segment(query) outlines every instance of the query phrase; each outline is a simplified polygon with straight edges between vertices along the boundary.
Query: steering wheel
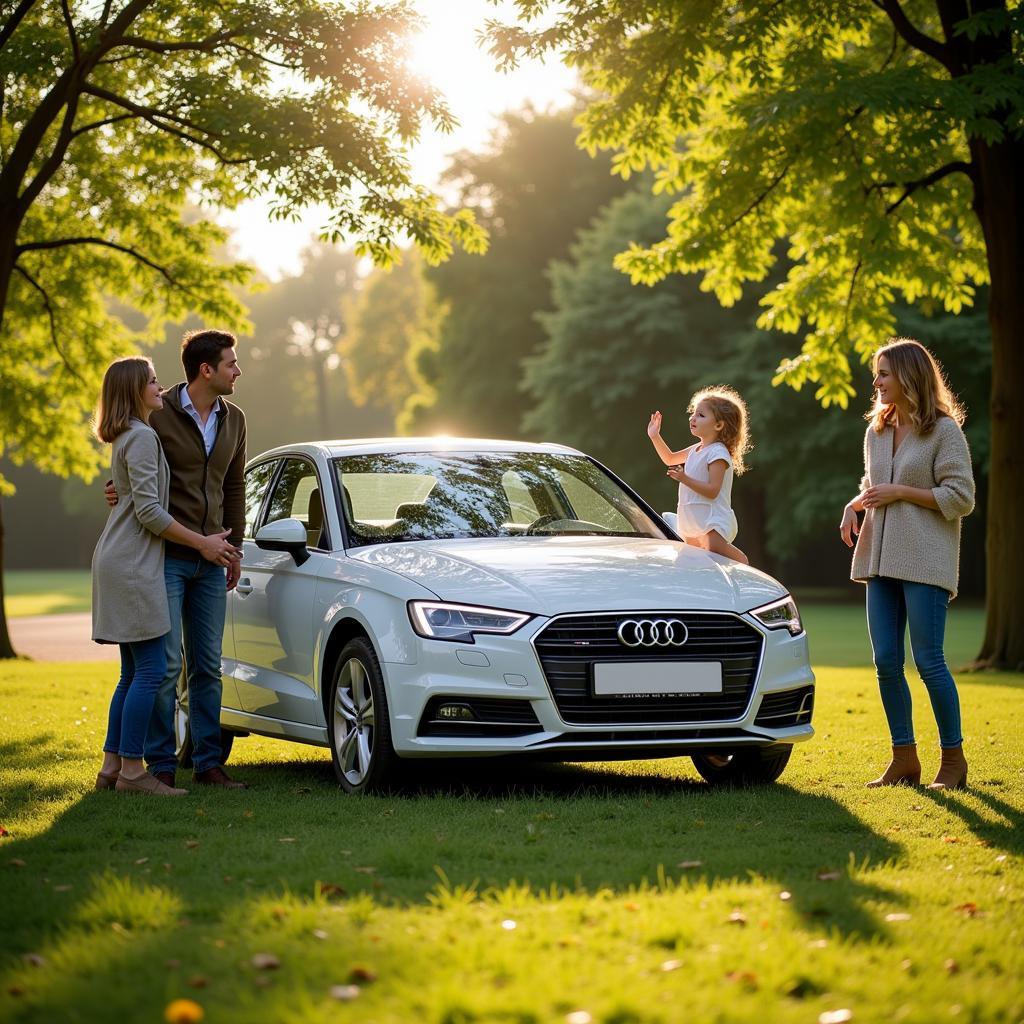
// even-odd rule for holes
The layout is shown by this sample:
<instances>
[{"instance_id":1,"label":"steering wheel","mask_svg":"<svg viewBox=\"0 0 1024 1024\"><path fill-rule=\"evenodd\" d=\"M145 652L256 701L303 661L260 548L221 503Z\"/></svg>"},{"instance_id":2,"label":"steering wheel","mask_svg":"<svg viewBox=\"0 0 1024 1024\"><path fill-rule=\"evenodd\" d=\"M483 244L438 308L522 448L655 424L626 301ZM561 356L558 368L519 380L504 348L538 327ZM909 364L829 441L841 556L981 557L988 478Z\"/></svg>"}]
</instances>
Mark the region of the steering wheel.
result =
<instances>
[{"instance_id":1,"label":"steering wheel","mask_svg":"<svg viewBox=\"0 0 1024 1024\"><path fill-rule=\"evenodd\" d=\"M554 514L546 514L540 516L529 525L524 532L524 535L533 535L539 532L540 528L565 518Z\"/></svg>"}]
</instances>

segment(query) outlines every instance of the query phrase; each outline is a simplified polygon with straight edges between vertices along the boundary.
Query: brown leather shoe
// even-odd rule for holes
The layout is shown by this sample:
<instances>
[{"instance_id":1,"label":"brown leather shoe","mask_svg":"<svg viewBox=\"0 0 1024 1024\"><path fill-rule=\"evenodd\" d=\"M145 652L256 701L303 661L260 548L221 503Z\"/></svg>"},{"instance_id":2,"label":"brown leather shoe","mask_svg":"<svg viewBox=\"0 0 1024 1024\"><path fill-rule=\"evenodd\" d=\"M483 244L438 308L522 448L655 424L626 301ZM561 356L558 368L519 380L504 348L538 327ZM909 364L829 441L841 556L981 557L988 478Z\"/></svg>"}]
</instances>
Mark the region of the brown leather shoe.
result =
<instances>
[{"instance_id":1,"label":"brown leather shoe","mask_svg":"<svg viewBox=\"0 0 1024 1024\"><path fill-rule=\"evenodd\" d=\"M961 746L949 748L942 748L940 765L936 778L927 788L932 789L961 789L966 787L967 781L968 765Z\"/></svg>"},{"instance_id":2,"label":"brown leather shoe","mask_svg":"<svg viewBox=\"0 0 1024 1024\"><path fill-rule=\"evenodd\" d=\"M110 773L97 772L95 787L96 791L114 790L120 773L116 772Z\"/></svg>"},{"instance_id":3,"label":"brown leather shoe","mask_svg":"<svg viewBox=\"0 0 1024 1024\"><path fill-rule=\"evenodd\" d=\"M175 773L172 771L161 771L159 772L152 772L153 776L169 788L175 788Z\"/></svg>"},{"instance_id":4,"label":"brown leather shoe","mask_svg":"<svg viewBox=\"0 0 1024 1024\"><path fill-rule=\"evenodd\" d=\"M892 761L880 777L865 784L868 788L872 788L902 784L918 785L920 782L921 766L918 758L916 744L892 746Z\"/></svg>"},{"instance_id":5,"label":"brown leather shoe","mask_svg":"<svg viewBox=\"0 0 1024 1024\"><path fill-rule=\"evenodd\" d=\"M231 779L221 767L217 766L201 772L193 772L193 782L197 784L219 786L228 789L246 789L247 787L245 783Z\"/></svg>"},{"instance_id":6,"label":"brown leather shoe","mask_svg":"<svg viewBox=\"0 0 1024 1024\"><path fill-rule=\"evenodd\" d=\"M114 789L118 792L124 792L172 797L182 797L188 794L186 790L167 786L153 775L145 772L139 776L132 778L126 777L122 772L119 776Z\"/></svg>"}]
</instances>

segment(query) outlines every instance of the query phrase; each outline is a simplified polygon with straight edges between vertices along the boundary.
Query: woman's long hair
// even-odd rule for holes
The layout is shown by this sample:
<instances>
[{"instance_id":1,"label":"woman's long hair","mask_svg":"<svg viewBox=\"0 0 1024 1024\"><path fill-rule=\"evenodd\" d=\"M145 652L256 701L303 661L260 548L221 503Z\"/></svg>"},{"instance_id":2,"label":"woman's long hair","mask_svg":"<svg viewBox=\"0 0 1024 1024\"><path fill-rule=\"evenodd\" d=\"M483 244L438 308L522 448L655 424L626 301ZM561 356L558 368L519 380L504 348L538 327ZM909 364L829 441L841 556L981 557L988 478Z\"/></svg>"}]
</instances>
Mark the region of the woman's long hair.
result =
<instances>
[{"instance_id":1,"label":"woman's long hair","mask_svg":"<svg viewBox=\"0 0 1024 1024\"><path fill-rule=\"evenodd\" d=\"M691 399L687 411L692 414L700 402L706 402L710 408L715 419L723 424L719 439L727 448L732 458L734 473L738 476L747 470L743 457L752 447L749 435L747 406L737 391L728 385L720 385L701 389Z\"/></svg>"},{"instance_id":2,"label":"woman's long hair","mask_svg":"<svg viewBox=\"0 0 1024 1024\"><path fill-rule=\"evenodd\" d=\"M877 375L880 357L885 356L891 372L899 384L904 396L907 414L916 433L923 435L931 431L941 415L949 416L961 427L966 417L966 411L949 389L942 367L925 346L911 338L893 338L875 353L872 362L873 373ZM874 404L866 415L875 431L880 433L896 416L896 405L882 402L876 392Z\"/></svg>"},{"instance_id":3,"label":"woman's long hair","mask_svg":"<svg viewBox=\"0 0 1024 1024\"><path fill-rule=\"evenodd\" d=\"M131 417L143 419L143 393L153 373L152 363L145 357L134 356L116 359L108 366L103 379L100 398L94 420L94 434L101 442L110 443L128 428Z\"/></svg>"}]
</instances>

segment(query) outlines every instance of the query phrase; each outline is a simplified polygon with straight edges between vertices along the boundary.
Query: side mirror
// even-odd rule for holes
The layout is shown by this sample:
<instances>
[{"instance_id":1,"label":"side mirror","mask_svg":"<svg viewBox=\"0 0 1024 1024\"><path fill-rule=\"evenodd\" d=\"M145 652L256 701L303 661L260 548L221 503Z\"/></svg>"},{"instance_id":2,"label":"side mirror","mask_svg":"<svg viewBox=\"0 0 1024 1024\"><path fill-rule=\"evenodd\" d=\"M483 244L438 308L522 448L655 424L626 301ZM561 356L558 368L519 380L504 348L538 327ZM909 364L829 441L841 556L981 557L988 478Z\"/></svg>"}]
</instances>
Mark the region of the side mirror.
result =
<instances>
[{"instance_id":1,"label":"side mirror","mask_svg":"<svg viewBox=\"0 0 1024 1024\"><path fill-rule=\"evenodd\" d=\"M254 539L256 544L260 549L272 551L285 551L291 553L297 565L302 565L309 557L307 546L307 531L303 523L293 518L287 518L267 524L260 529Z\"/></svg>"},{"instance_id":2,"label":"side mirror","mask_svg":"<svg viewBox=\"0 0 1024 1024\"><path fill-rule=\"evenodd\" d=\"M678 518L677 513L671 512L664 512L660 514L662 519L666 524L677 536L679 535L678 526Z\"/></svg>"}]
</instances>

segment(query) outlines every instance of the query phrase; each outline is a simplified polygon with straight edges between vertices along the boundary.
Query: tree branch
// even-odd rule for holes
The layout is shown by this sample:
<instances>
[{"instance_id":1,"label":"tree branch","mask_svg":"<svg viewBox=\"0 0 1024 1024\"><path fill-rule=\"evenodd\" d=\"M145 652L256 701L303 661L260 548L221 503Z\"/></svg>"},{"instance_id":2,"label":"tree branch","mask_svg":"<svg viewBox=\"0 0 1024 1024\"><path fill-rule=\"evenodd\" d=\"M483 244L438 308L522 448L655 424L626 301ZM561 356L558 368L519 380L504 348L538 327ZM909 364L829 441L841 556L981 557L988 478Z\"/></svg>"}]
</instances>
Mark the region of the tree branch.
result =
<instances>
[{"instance_id":1,"label":"tree branch","mask_svg":"<svg viewBox=\"0 0 1024 1024\"><path fill-rule=\"evenodd\" d=\"M910 196L921 189L929 187L944 178L954 173L964 173L973 181L973 168L970 163L959 161L952 161L921 178L902 184L904 190L901 196L887 207L885 211L886 216L894 212ZM878 188L895 187L895 183L879 183Z\"/></svg>"},{"instance_id":2,"label":"tree branch","mask_svg":"<svg viewBox=\"0 0 1024 1024\"><path fill-rule=\"evenodd\" d=\"M77 33L74 24L67 0L61 0L61 7L63 16L68 33L75 61L80 59L81 52Z\"/></svg>"},{"instance_id":3,"label":"tree branch","mask_svg":"<svg viewBox=\"0 0 1024 1024\"><path fill-rule=\"evenodd\" d=\"M144 265L161 274L170 285L190 293L192 290L178 282L167 268L157 263L131 247L95 236L80 236L19 244L15 250L15 260L22 252L47 250L74 245L94 245L109 248L132 257Z\"/></svg>"},{"instance_id":4,"label":"tree branch","mask_svg":"<svg viewBox=\"0 0 1024 1024\"><path fill-rule=\"evenodd\" d=\"M133 119L136 115L129 113L116 115L96 121L85 124L77 128L72 131L72 138L76 138L81 135L93 130L122 121Z\"/></svg>"},{"instance_id":5,"label":"tree branch","mask_svg":"<svg viewBox=\"0 0 1024 1024\"><path fill-rule=\"evenodd\" d=\"M874 5L888 16L897 32L909 45L940 63L955 77L963 72L947 45L921 31L912 23L898 0L870 0Z\"/></svg>"},{"instance_id":6,"label":"tree branch","mask_svg":"<svg viewBox=\"0 0 1024 1024\"><path fill-rule=\"evenodd\" d=\"M49 319L51 338L54 347L68 371L81 383L86 383L71 363L61 347L59 342L56 324L56 319L52 303L46 290L22 267L15 264L12 269L18 273L40 294L44 307Z\"/></svg>"},{"instance_id":7,"label":"tree branch","mask_svg":"<svg viewBox=\"0 0 1024 1024\"><path fill-rule=\"evenodd\" d=\"M8 18L0 29L0 50L5 45L14 33L20 23L38 0L23 0Z\"/></svg>"},{"instance_id":8,"label":"tree branch","mask_svg":"<svg viewBox=\"0 0 1024 1024\"><path fill-rule=\"evenodd\" d=\"M721 229L724 233L730 230L742 221L758 207L785 177L796 158L795 153L778 173L744 210Z\"/></svg>"},{"instance_id":9,"label":"tree branch","mask_svg":"<svg viewBox=\"0 0 1024 1024\"><path fill-rule=\"evenodd\" d=\"M149 39L135 36L124 36L115 44L108 49L112 50L124 47L146 50L157 53L192 51L212 52L220 44L226 42L240 33L232 30L226 30L201 40L173 42Z\"/></svg>"}]
</instances>

